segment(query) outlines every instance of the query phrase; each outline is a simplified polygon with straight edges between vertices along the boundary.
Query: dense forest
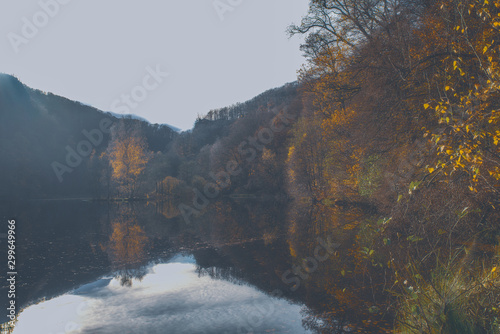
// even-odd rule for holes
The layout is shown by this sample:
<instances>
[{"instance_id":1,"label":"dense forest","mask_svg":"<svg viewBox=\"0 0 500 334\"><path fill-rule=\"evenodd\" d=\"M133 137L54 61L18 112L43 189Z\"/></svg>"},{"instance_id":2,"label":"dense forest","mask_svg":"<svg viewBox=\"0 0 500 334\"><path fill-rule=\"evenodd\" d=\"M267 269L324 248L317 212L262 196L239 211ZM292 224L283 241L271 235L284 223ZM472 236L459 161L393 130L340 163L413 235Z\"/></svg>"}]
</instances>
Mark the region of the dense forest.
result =
<instances>
[{"instance_id":1,"label":"dense forest","mask_svg":"<svg viewBox=\"0 0 500 334\"><path fill-rule=\"evenodd\" d=\"M154 125L136 120L131 117L118 118L110 114L68 99L27 87L14 77L2 74L0 78L0 158L0 185L0 199L33 199L73 197L81 196L98 198L107 195L106 177L103 159L112 137L116 135L118 130L132 129L139 131L149 151L156 153L150 157L154 161L162 158L158 156L168 151L170 144L177 134L167 125Z\"/></svg>"},{"instance_id":2,"label":"dense forest","mask_svg":"<svg viewBox=\"0 0 500 334\"><path fill-rule=\"evenodd\" d=\"M318 235L328 233L343 237L344 254L354 262L341 261L329 278L361 280L371 287L373 295L386 292L386 303L373 308L373 300L360 298L355 291L335 290L335 283L324 289L341 304L346 301L353 314L360 309L380 313L383 320L391 319L397 332L434 333L497 333L500 320L500 279L497 271L500 254L499 198L500 174L499 122L500 84L500 3L496 1L382 1L311 0L309 12L300 24L289 27L290 35L305 34L306 42L302 47L308 61L301 71L297 85L284 86L279 97L261 102L258 108L246 109L250 103L210 112L205 119L199 119L193 131L178 137L176 147L183 161L181 180L196 189L191 207L178 206L185 217L203 212L206 201L221 194L236 197L251 194L260 198L292 199L298 205L307 204L308 219L301 220L290 217L289 236L293 239L289 252L300 263L312 251L300 232L312 225ZM375 321L361 325L358 331L380 331L381 322ZM324 217L319 225L310 219L319 213ZM296 88L296 94L285 93Z\"/></svg>"},{"instance_id":3,"label":"dense forest","mask_svg":"<svg viewBox=\"0 0 500 334\"><path fill-rule=\"evenodd\" d=\"M336 235L350 261L340 261L328 271L330 280L352 279L364 283L359 289L370 290L371 298L359 298L356 291L331 285L312 289L327 293L344 310L365 310L371 322L360 321L352 332L379 332L382 324L403 333L498 333L500 324L500 277L497 270L500 259L500 1L456 0L313 0L301 23L288 28L289 35L305 35L303 49L307 62L299 72L298 81L266 92L245 103L210 111L197 119L192 130L178 134L166 126L149 124L131 119L119 119L86 106L28 88L12 77L0 76L1 195L36 198L87 196L101 200L152 200L160 202L164 217L177 217L189 224L193 218L200 219L207 210L222 210L230 217L230 208L214 208L209 205L223 199L244 199L296 204L287 215L290 256L299 264L311 251L311 244L301 239L307 229L307 235ZM309 326L319 329L328 322L334 327L337 314L333 311ZM67 155L72 151L87 153L80 163Z\"/></svg>"}]
</instances>

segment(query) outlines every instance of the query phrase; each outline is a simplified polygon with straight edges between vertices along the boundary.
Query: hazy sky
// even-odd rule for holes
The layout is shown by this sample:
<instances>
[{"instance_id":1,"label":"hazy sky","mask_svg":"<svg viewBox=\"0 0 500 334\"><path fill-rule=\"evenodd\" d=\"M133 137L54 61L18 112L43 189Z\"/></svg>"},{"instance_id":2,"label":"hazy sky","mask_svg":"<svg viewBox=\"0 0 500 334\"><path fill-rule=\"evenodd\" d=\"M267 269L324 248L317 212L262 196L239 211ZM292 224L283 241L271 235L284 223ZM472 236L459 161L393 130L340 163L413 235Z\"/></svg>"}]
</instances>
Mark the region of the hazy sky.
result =
<instances>
[{"instance_id":1,"label":"hazy sky","mask_svg":"<svg viewBox=\"0 0 500 334\"><path fill-rule=\"evenodd\" d=\"M266 90L296 80L296 72L304 61L299 50L301 39L295 37L289 40L284 30L293 22L298 23L307 10L308 0L85 0L0 0L0 72L16 75L21 81L29 86L89 104L105 111L130 112L143 117L154 123L168 123L183 129L191 128L197 115L206 113L211 109L245 101ZM154 75L149 72L161 72Z\"/></svg>"}]
</instances>

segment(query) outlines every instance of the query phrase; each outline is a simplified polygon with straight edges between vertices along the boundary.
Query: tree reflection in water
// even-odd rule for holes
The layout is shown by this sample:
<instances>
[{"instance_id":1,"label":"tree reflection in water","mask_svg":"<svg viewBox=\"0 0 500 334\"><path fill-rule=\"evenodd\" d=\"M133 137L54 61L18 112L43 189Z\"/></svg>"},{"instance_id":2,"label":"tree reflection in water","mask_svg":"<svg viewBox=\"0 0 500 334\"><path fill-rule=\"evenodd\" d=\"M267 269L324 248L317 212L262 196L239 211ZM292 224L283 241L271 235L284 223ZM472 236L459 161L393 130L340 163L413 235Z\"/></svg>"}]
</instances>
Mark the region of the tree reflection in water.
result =
<instances>
[{"instance_id":1,"label":"tree reflection in water","mask_svg":"<svg viewBox=\"0 0 500 334\"><path fill-rule=\"evenodd\" d=\"M198 234L207 244L216 245L217 253L239 270L216 269L217 264L210 264L210 259L196 258L203 268L199 272L213 277L229 279L228 276L235 276L256 286L268 293L280 289L286 299L307 305L303 312L303 326L317 333L371 332L375 333L388 332L392 324L392 318L385 314L389 303L386 291L386 273L371 256L364 254L360 244L366 244L364 223L373 219L371 211L358 207L331 207L318 203L301 203L264 205L260 203L243 202L239 203L221 201L210 207L196 223ZM335 250L323 261L315 260L314 255L320 243L327 240L330 245L335 245ZM291 283L292 279L299 282L298 287ZM320 255L327 254L322 249Z\"/></svg>"},{"instance_id":2,"label":"tree reflection in water","mask_svg":"<svg viewBox=\"0 0 500 334\"><path fill-rule=\"evenodd\" d=\"M189 224L185 224L181 216L163 214L166 208L138 203L117 203L107 206L89 205L78 211L74 207L55 224L53 231L63 231L60 237L47 233L47 240L56 241L58 258L54 255L51 259L40 249L41 266L50 267L49 260L65 264L65 270L60 273L58 282L68 282L64 291L56 290L55 296L71 289L66 287L71 281L74 288L94 281L112 271L123 287L132 287L134 280L141 280L149 270L151 263L165 263L175 254L192 254L196 263L198 276L207 276L213 279L251 285L270 296L275 296L278 290L281 297L302 307L302 327L316 333L370 332L379 333L392 326L392 319L387 315L388 301L385 282L391 282L391 278L385 276L384 269L377 265L377 258L365 253L361 246L369 244L365 223L374 217L362 207L332 207L319 203L298 202L288 203L253 201L248 199L244 201L224 200L214 202ZM322 247L319 253L326 260L313 263L320 240L336 246L329 254ZM296 287L282 277L287 271L292 273L287 278L298 277L301 286ZM76 211L79 215L77 224L68 227L67 222ZM75 240L82 240L88 247L79 246L80 253L69 252L75 248ZM27 280L30 287L25 293L33 291L41 282ZM74 283L75 273L91 273ZM34 248L25 250L25 257L32 256ZM61 208L53 207L50 212L66 212ZM25 240L24 245L38 245L44 242L30 243ZM39 237L44 237L44 229L40 229ZM299 267L304 277L294 271ZM40 216L35 209L33 217ZM85 236L79 239L74 235Z\"/></svg>"},{"instance_id":3,"label":"tree reflection in water","mask_svg":"<svg viewBox=\"0 0 500 334\"><path fill-rule=\"evenodd\" d=\"M143 229L138 225L136 213L128 206L120 206L116 211L110 223L112 231L107 247L109 258L113 268L116 272L116 277L119 278L122 286L132 286L133 279L141 280L146 275L146 270L142 265L145 261L147 257L147 246L148 238Z\"/></svg>"}]
</instances>

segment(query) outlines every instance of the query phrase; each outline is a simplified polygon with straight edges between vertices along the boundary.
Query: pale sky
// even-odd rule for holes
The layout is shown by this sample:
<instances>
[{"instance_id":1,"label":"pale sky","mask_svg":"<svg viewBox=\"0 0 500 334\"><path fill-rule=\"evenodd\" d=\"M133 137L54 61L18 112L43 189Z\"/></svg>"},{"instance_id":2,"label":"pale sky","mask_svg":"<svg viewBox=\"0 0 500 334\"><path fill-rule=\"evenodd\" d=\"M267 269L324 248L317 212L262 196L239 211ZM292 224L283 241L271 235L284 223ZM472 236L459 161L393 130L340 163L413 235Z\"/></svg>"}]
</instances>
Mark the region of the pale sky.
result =
<instances>
[{"instance_id":1,"label":"pale sky","mask_svg":"<svg viewBox=\"0 0 500 334\"><path fill-rule=\"evenodd\" d=\"M15 75L28 86L85 103L106 111L114 110L123 113L127 110L154 123L167 123L185 130L191 128L198 114L204 114L213 109L248 100L266 90L296 80L296 72L304 61L299 49L302 39L297 37L289 39L285 32L288 25L299 22L307 11L309 0L61 0L0 0L0 72ZM169 75L150 76L158 70Z\"/></svg>"}]
</instances>

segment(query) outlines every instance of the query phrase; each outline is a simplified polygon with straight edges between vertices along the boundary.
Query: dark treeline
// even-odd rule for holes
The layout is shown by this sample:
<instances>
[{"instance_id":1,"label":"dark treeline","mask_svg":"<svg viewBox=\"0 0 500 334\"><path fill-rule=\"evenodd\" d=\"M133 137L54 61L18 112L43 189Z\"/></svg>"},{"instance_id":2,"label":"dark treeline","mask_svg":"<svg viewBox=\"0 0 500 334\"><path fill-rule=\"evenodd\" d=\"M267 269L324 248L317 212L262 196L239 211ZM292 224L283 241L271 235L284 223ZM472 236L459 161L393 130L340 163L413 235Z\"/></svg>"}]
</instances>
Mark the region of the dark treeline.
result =
<instances>
[{"instance_id":1,"label":"dark treeline","mask_svg":"<svg viewBox=\"0 0 500 334\"><path fill-rule=\"evenodd\" d=\"M283 174L275 162L274 153L257 145L257 161L247 164L242 164L248 154L254 154L247 148L232 147L232 153L226 151L226 144L241 144L248 136L254 136L260 128L268 128L277 114L295 104L300 104L296 83L270 90L247 102L234 106L210 112L206 118L199 118L191 131L179 134L166 125L151 124L125 116L120 119L91 107L27 87L16 78L3 74L0 79L0 115L1 137L0 146L2 187L0 197L6 199L18 198L27 199L74 197L110 198L122 197L144 198L149 195L154 196L157 189L165 189L159 184L168 177L186 185L203 185L210 180L210 172L216 172L233 154L245 170L227 191L254 192L260 187L277 193L283 190ZM253 168L257 168L263 156L266 160L265 168L272 184L264 186L258 173L251 174ZM284 134L278 134L271 145L283 155L286 148Z\"/></svg>"},{"instance_id":2,"label":"dark treeline","mask_svg":"<svg viewBox=\"0 0 500 334\"><path fill-rule=\"evenodd\" d=\"M291 83L279 88L271 89L244 103L238 103L234 105L209 111L205 116L199 116L196 122L203 120L203 119L212 121L219 120L233 120L258 111L261 110L270 110L274 107L288 102L296 96L297 83Z\"/></svg>"},{"instance_id":3,"label":"dark treeline","mask_svg":"<svg viewBox=\"0 0 500 334\"><path fill-rule=\"evenodd\" d=\"M222 194L232 194L236 193L277 195L284 192L285 173L283 164L287 154L287 143L289 133L300 112L302 103L297 88L297 84L289 84L280 88L271 90L248 102L235 107L212 112L208 118L202 118L198 119L192 131L183 133L174 142L175 151L181 161L177 177L194 187L202 191L207 183L216 183L221 181L217 175L227 172L228 162L236 166L232 177L220 187ZM238 117L223 116L227 110L238 110Z\"/></svg>"},{"instance_id":4,"label":"dark treeline","mask_svg":"<svg viewBox=\"0 0 500 334\"><path fill-rule=\"evenodd\" d=\"M116 132L121 121L128 128L132 128L144 138L149 150L158 154L165 153L169 150L170 144L177 134L166 125L153 125L130 118L120 120L109 114L88 106L51 94L32 89L22 84L17 78L0 74L0 199L58 198L83 196L88 197L101 197L106 195L104 162L99 162L108 148L112 132Z\"/></svg>"}]
</instances>

